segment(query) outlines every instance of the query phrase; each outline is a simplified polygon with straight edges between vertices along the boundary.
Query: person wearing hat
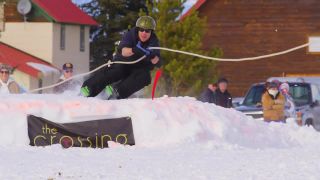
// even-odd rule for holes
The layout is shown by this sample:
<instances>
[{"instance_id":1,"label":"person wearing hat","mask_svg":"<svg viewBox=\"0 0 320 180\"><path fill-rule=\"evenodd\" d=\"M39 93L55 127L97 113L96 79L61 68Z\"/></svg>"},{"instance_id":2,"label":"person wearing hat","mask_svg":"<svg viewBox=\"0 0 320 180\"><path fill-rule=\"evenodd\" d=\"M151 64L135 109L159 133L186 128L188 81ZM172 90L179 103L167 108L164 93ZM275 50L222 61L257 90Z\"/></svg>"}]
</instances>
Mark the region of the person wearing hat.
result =
<instances>
[{"instance_id":1,"label":"person wearing hat","mask_svg":"<svg viewBox=\"0 0 320 180\"><path fill-rule=\"evenodd\" d=\"M225 78L220 78L217 82L217 89L215 91L213 99L214 99L213 103L219 106L221 106L227 108L231 108L232 106L232 97L230 93L229 93L227 89L228 85L228 80Z\"/></svg>"},{"instance_id":2,"label":"person wearing hat","mask_svg":"<svg viewBox=\"0 0 320 180\"><path fill-rule=\"evenodd\" d=\"M65 82L55 87L54 87L53 91L55 94L59 94L62 93L67 90L73 90L78 86L80 86L80 82L74 79ZM73 75L73 64L71 63L64 63L62 67L62 74L57 83L59 83L68 79L72 77Z\"/></svg>"},{"instance_id":3,"label":"person wearing hat","mask_svg":"<svg viewBox=\"0 0 320 180\"><path fill-rule=\"evenodd\" d=\"M97 95L103 90L107 96L107 99L123 99L128 97L151 83L151 78L150 71L156 67L161 67L160 56L160 50L151 50L150 47L159 47L159 41L155 33L156 23L152 17L148 16L141 16L136 22L136 26L124 34L115 54L112 61L120 61L131 62L137 60L142 57L145 56L143 60L137 63L128 65L129 64L114 64L101 70L94 74L87 80L83 84L81 90L81 94L86 97L93 97Z\"/></svg>"},{"instance_id":4,"label":"person wearing hat","mask_svg":"<svg viewBox=\"0 0 320 180\"><path fill-rule=\"evenodd\" d=\"M279 88L280 92L284 95L285 99L285 117L288 118L296 118L296 113L297 115L296 111L295 107L296 107L293 99L291 95L290 96L289 88L290 88L289 84L285 82L286 83L282 83Z\"/></svg>"},{"instance_id":5,"label":"person wearing hat","mask_svg":"<svg viewBox=\"0 0 320 180\"><path fill-rule=\"evenodd\" d=\"M264 121L267 122L285 122L285 116L284 112L285 102L285 97L279 92L278 88L278 84L275 82L270 82L267 87L267 88L266 92L262 95L262 101L263 113Z\"/></svg>"},{"instance_id":6,"label":"person wearing hat","mask_svg":"<svg viewBox=\"0 0 320 180\"><path fill-rule=\"evenodd\" d=\"M12 71L12 67L6 64L0 64L0 94L11 94L9 93L16 94L21 93L19 86L14 80L10 78L10 75Z\"/></svg>"}]
</instances>

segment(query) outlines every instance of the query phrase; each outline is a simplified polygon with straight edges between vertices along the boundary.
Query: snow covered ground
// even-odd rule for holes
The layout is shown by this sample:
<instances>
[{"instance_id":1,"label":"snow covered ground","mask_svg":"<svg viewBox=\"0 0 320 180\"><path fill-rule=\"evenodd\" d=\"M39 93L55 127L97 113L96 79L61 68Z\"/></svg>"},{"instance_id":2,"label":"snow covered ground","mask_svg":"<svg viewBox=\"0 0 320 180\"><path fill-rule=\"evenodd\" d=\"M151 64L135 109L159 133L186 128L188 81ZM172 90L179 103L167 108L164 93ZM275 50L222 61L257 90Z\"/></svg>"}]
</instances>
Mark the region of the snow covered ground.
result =
<instances>
[{"instance_id":1,"label":"snow covered ground","mask_svg":"<svg viewBox=\"0 0 320 180\"><path fill-rule=\"evenodd\" d=\"M72 96L67 93L63 95L20 95L0 96L0 120L1 124L0 129L0 179L253 179L320 179L320 134L310 127L300 127L293 123L283 124L271 123L269 124L254 120L232 109L226 109L210 104L197 101L193 98L187 97L164 97L153 100L149 99L137 99L105 101L93 98L85 98ZM28 113L61 123L83 121L90 116L98 116L117 117L130 116L132 120L136 146L129 146L115 145L110 148L101 149L81 148L75 148L63 149L59 144L48 147L29 147L26 116Z\"/></svg>"}]
</instances>

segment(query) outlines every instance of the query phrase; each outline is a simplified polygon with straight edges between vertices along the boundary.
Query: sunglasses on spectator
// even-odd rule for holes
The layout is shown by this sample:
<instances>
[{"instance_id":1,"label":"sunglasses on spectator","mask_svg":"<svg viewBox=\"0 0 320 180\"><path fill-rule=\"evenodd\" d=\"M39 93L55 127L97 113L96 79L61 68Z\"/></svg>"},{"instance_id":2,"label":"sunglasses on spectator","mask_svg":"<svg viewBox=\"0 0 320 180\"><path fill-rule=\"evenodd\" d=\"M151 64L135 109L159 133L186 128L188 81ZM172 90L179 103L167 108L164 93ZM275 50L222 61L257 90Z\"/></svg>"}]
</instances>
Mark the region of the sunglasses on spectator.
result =
<instances>
[{"instance_id":1,"label":"sunglasses on spectator","mask_svg":"<svg viewBox=\"0 0 320 180\"><path fill-rule=\"evenodd\" d=\"M67 70L63 71L66 73L73 73L73 70Z\"/></svg>"},{"instance_id":2,"label":"sunglasses on spectator","mask_svg":"<svg viewBox=\"0 0 320 180\"><path fill-rule=\"evenodd\" d=\"M142 32L151 33L153 31L151 29L147 29L139 28L139 31Z\"/></svg>"},{"instance_id":3,"label":"sunglasses on spectator","mask_svg":"<svg viewBox=\"0 0 320 180\"><path fill-rule=\"evenodd\" d=\"M9 71L0 71L1 74L9 74Z\"/></svg>"}]
</instances>

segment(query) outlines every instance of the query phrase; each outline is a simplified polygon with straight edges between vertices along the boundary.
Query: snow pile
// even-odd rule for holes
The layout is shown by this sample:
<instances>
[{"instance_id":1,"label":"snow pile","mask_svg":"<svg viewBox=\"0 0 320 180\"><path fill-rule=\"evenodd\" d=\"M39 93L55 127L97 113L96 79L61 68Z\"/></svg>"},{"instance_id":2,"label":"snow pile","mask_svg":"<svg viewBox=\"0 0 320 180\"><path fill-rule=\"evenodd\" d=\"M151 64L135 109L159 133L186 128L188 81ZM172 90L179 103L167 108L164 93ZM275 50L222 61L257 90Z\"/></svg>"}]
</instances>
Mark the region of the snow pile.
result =
<instances>
[{"instance_id":1,"label":"snow pile","mask_svg":"<svg viewBox=\"0 0 320 180\"><path fill-rule=\"evenodd\" d=\"M214 142L216 144L232 144L230 145L252 148L264 148L268 147L277 148L282 148L302 146L309 144L319 144L317 141L320 135L311 128L305 127L299 127L294 124L266 123L254 120L233 109L227 109L210 104L201 102L189 97L182 97L174 98L164 97L153 100L149 99L140 99L118 100L106 101L93 98L86 98L67 95L19 95L1 96L0 109L1 116L0 139L3 145L29 145L27 130L26 114L31 114L45 118L52 121L62 123L84 121L94 117L108 117L112 118L128 116L132 118L135 140L138 147L160 147L185 144Z\"/></svg>"},{"instance_id":2,"label":"snow pile","mask_svg":"<svg viewBox=\"0 0 320 180\"><path fill-rule=\"evenodd\" d=\"M0 179L114 179L271 179L319 179L320 175L319 156L319 133L308 127L299 127L293 123L284 124L270 123L270 124L254 120L232 109L226 109L210 104L200 102L188 97L171 98L165 97L153 100L147 99L138 99L106 101L92 98L75 97L67 93L63 95L19 95L1 96L0 107L0 142ZM84 121L95 117L117 117L130 116L132 120L136 146L124 146L116 144L104 149L82 148L73 148L65 149L58 145L44 147L29 147L26 116L28 114L33 114L59 123Z\"/></svg>"}]
</instances>

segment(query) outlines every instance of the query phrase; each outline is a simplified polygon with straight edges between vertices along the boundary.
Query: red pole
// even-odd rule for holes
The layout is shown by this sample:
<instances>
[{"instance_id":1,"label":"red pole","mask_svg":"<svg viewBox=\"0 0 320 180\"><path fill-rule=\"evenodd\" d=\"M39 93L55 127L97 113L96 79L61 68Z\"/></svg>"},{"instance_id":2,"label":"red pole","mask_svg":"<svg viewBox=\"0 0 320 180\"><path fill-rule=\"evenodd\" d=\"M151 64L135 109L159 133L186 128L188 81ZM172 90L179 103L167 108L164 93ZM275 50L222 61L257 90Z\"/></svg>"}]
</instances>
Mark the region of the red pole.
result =
<instances>
[{"instance_id":1,"label":"red pole","mask_svg":"<svg viewBox=\"0 0 320 180\"><path fill-rule=\"evenodd\" d=\"M154 81L152 89L152 101L154 98L155 91L156 89L157 83L162 74L162 69L158 69L156 72Z\"/></svg>"}]
</instances>

